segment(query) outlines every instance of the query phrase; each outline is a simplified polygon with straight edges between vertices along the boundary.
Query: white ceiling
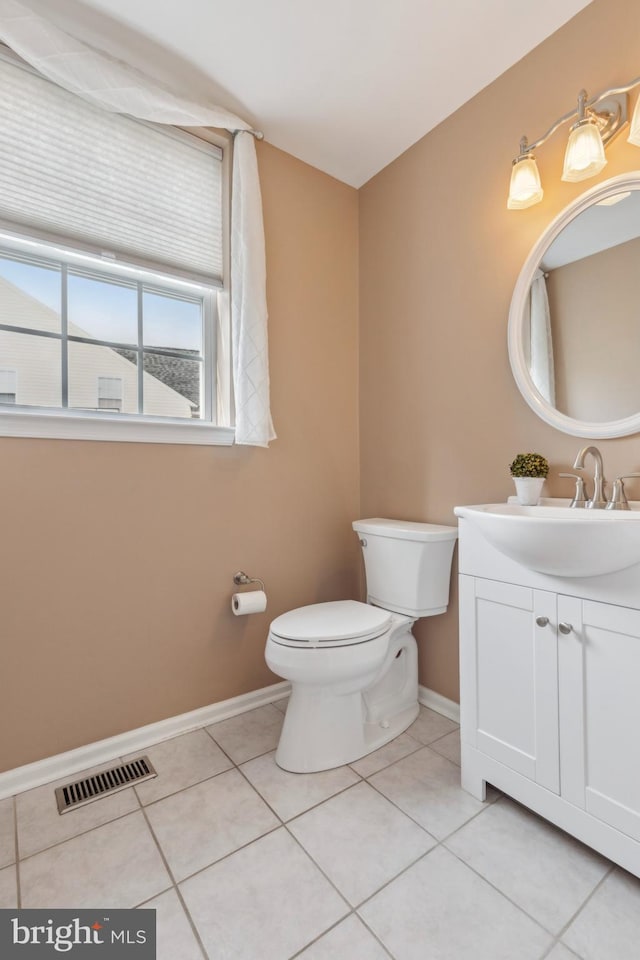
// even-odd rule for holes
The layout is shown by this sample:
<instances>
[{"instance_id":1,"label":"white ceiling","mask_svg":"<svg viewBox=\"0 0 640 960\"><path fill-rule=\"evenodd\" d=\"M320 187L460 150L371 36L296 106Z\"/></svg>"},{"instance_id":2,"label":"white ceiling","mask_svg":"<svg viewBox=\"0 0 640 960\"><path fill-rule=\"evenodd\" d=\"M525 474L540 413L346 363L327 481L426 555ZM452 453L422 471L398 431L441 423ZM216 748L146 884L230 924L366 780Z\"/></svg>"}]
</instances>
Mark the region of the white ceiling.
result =
<instances>
[{"instance_id":1,"label":"white ceiling","mask_svg":"<svg viewBox=\"0 0 640 960\"><path fill-rule=\"evenodd\" d=\"M536 0L535 4L513 0L163 0L38 0L32 5L55 10L62 25L73 23L86 37L174 84L179 83L238 113L262 130L269 142L349 184L359 187L588 4L585 0ZM514 145L522 132L514 130Z\"/></svg>"}]
</instances>

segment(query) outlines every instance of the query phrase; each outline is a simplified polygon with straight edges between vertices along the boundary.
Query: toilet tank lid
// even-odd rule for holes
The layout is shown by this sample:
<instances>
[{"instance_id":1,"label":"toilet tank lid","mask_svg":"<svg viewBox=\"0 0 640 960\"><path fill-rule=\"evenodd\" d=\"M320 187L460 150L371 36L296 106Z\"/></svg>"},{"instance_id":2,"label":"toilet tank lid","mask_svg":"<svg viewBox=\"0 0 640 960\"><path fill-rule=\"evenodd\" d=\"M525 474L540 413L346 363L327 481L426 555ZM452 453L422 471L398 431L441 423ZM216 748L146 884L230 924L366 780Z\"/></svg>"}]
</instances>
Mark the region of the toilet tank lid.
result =
<instances>
[{"instance_id":1,"label":"toilet tank lid","mask_svg":"<svg viewBox=\"0 0 640 960\"><path fill-rule=\"evenodd\" d=\"M372 518L354 521L352 525L357 533L391 538L424 541L436 541L457 539L458 533L458 527L427 523L377 518Z\"/></svg>"}]
</instances>

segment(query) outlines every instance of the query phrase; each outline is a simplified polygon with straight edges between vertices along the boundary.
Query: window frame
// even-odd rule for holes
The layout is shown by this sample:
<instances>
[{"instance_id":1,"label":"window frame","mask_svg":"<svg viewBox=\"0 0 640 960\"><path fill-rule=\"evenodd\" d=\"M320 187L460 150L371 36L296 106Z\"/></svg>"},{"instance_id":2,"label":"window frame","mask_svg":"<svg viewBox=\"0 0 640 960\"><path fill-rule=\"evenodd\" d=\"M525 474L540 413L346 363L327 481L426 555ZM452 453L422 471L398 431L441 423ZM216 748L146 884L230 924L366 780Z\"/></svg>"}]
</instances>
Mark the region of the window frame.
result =
<instances>
[{"instance_id":1,"label":"window frame","mask_svg":"<svg viewBox=\"0 0 640 960\"><path fill-rule=\"evenodd\" d=\"M208 284L188 273L138 258L133 262L85 243L0 218L0 246L42 259L57 259L61 263L117 278L140 280L152 286L169 289L184 286L185 292L197 290L204 298L203 348L204 414L212 419L161 418L146 414L110 414L106 412L76 411L52 407L0 406L0 436L209 445L232 445L235 439L232 415L232 396L229 342L230 192L231 152L234 144L231 134L207 128L173 127L162 131L176 137L193 137L213 145L221 151L223 272L221 285ZM0 56L27 70L34 70L3 46ZM229 425L217 423L221 416L229 418ZM136 120L149 126L163 126Z\"/></svg>"},{"instance_id":2,"label":"window frame","mask_svg":"<svg viewBox=\"0 0 640 960\"><path fill-rule=\"evenodd\" d=\"M151 416L147 414L120 414L95 411L81 411L59 407L0 406L0 436L18 436L63 439L112 440L118 441L228 445L234 443L235 433L233 427L216 424L216 396L218 392L217 350L216 345L224 318L217 309L217 287L180 280L173 275L161 275L108 259L97 262L95 258L60 246L53 247L38 241L21 237L14 230L10 235L0 229L0 251L6 250L29 257L80 269L83 274L134 282L156 291L178 292L181 286L185 293L201 297L203 302L203 383L205 416L211 419L192 420ZM111 346L112 342L68 336L69 341ZM28 329L14 328L0 323L0 328L30 335Z\"/></svg>"}]
</instances>

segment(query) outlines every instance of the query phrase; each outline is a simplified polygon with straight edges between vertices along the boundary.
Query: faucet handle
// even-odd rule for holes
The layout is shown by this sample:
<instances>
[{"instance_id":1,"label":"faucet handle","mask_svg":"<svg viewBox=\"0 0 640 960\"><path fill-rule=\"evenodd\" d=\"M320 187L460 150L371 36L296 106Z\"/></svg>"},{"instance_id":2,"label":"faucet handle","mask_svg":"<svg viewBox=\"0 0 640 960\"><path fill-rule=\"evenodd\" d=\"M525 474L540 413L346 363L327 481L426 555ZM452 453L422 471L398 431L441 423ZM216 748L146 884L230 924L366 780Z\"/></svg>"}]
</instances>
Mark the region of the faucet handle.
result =
<instances>
[{"instance_id":1,"label":"faucet handle","mask_svg":"<svg viewBox=\"0 0 640 960\"><path fill-rule=\"evenodd\" d=\"M624 485L624 480L634 478L640 477L640 473L634 473L624 476L616 477L613 483L612 488L611 499L607 504L605 509L610 510L629 510L630 508L626 495Z\"/></svg>"},{"instance_id":2,"label":"faucet handle","mask_svg":"<svg viewBox=\"0 0 640 960\"><path fill-rule=\"evenodd\" d=\"M576 481L574 496L569 506L573 508L579 507L584 508L587 500L584 484L584 478L578 474L568 473L559 473L558 477L565 478L570 478Z\"/></svg>"}]
</instances>

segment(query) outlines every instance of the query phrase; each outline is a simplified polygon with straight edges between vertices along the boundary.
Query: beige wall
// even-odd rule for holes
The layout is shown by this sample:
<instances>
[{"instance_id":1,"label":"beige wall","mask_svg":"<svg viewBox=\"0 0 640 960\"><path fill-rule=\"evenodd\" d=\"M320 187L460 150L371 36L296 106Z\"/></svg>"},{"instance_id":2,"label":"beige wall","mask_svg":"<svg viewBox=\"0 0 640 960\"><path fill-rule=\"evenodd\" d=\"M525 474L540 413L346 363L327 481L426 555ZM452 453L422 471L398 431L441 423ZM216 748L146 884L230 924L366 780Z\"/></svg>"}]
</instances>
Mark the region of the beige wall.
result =
<instances>
[{"instance_id":1,"label":"beige wall","mask_svg":"<svg viewBox=\"0 0 640 960\"><path fill-rule=\"evenodd\" d=\"M633 415L640 410L640 330L638 310L637 278L640 261L640 237L549 271L546 282L551 320L557 408L571 417L593 422L610 421Z\"/></svg>"},{"instance_id":2,"label":"beige wall","mask_svg":"<svg viewBox=\"0 0 640 960\"><path fill-rule=\"evenodd\" d=\"M0 771L237 695L276 681L264 664L263 650L270 618L295 605L358 595L359 551L349 523L358 513L357 360L357 192L269 146L259 146L267 244L273 414L279 439L268 449L0 439L2 513L0 559L2 662L0 677ZM270 603L266 614L244 618L231 615L232 576L239 568L265 579Z\"/></svg>"},{"instance_id":3,"label":"beige wall","mask_svg":"<svg viewBox=\"0 0 640 960\"><path fill-rule=\"evenodd\" d=\"M513 491L507 467L517 451L539 450L551 460L550 495L570 492L557 473L569 467L583 441L555 431L535 417L517 391L508 365L506 332L509 303L518 272L539 233L568 202L595 183L564 184L559 181L566 138L559 132L538 154L546 194L542 204L521 212L505 210L511 161L523 132L534 140L568 109L584 85L591 93L626 82L639 74L640 5L633 0L598 0L372 180L360 192L361 390L361 513L453 523L453 505L503 500ZM455 589L448 614L419 623L420 682L448 697L458 698L457 614ZM640 442L637 437L599 442L608 476L640 469ZM598 180L640 167L640 152L620 136L608 150L609 164Z\"/></svg>"}]
</instances>

